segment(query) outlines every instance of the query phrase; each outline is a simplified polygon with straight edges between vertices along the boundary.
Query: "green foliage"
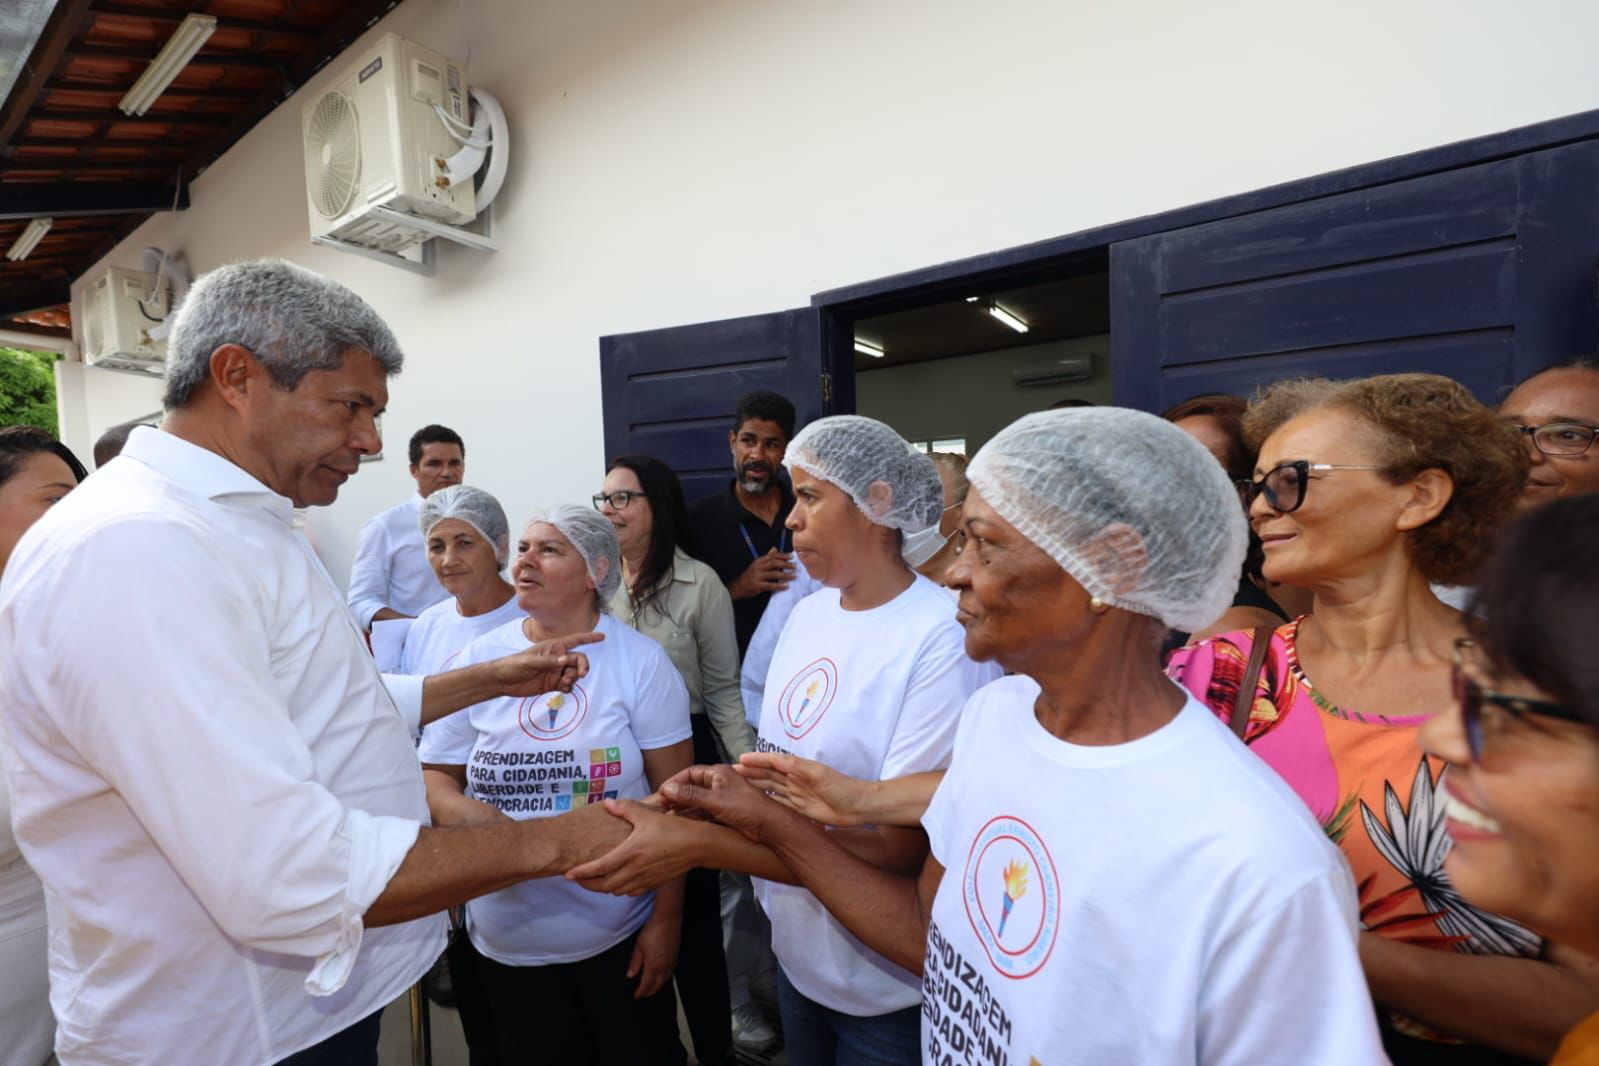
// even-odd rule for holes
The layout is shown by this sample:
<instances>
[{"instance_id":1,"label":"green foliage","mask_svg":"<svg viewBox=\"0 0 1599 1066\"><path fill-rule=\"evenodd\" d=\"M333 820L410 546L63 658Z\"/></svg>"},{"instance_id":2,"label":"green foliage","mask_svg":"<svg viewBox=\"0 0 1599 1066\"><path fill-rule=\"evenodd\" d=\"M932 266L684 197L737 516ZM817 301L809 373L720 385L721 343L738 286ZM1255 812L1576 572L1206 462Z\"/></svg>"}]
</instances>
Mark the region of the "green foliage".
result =
<instances>
[{"instance_id":1,"label":"green foliage","mask_svg":"<svg viewBox=\"0 0 1599 1066\"><path fill-rule=\"evenodd\" d=\"M27 424L58 435L55 383L52 365L59 358L58 354L0 347L0 425Z\"/></svg>"}]
</instances>

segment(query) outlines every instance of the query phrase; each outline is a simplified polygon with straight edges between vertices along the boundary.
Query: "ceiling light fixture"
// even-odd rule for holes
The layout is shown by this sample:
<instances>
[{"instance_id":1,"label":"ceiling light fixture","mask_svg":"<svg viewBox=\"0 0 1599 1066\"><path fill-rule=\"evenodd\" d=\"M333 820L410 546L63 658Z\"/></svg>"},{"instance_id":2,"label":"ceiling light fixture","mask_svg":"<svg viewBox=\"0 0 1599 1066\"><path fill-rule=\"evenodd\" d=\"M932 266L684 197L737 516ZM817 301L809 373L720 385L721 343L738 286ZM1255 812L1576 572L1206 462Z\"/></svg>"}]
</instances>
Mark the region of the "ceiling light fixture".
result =
<instances>
[{"instance_id":1,"label":"ceiling light fixture","mask_svg":"<svg viewBox=\"0 0 1599 1066\"><path fill-rule=\"evenodd\" d=\"M6 255L9 260L16 261L26 259L53 225L53 218L34 218L12 244Z\"/></svg>"},{"instance_id":2,"label":"ceiling light fixture","mask_svg":"<svg viewBox=\"0 0 1599 1066\"><path fill-rule=\"evenodd\" d=\"M971 296L966 298L966 302L978 302L979 298L978 296Z\"/></svg>"},{"instance_id":3,"label":"ceiling light fixture","mask_svg":"<svg viewBox=\"0 0 1599 1066\"><path fill-rule=\"evenodd\" d=\"M188 14L132 88L123 97L117 106L128 116L143 116L153 103L169 86L216 30L217 18L208 15Z\"/></svg>"},{"instance_id":4,"label":"ceiling light fixture","mask_svg":"<svg viewBox=\"0 0 1599 1066\"><path fill-rule=\"evenodd\" d=\"M1016 315L996 304L990 304L987 308L988 313L993 317L1012 329L1019 333L1026 333L1030 330L1028 323Z\"/></svg>"},{"instance_id":5,"label":"ceiling light fixture","mask_svg":"<svg viewBox=\"0 0 1599 1066\"><path fill-rule=\"evenodd\" d=\"M885 355L885 350L879 346L858 338L854 340L854 350L861 354L876 358L883 358Z\"/></svg>"}]
</instances>

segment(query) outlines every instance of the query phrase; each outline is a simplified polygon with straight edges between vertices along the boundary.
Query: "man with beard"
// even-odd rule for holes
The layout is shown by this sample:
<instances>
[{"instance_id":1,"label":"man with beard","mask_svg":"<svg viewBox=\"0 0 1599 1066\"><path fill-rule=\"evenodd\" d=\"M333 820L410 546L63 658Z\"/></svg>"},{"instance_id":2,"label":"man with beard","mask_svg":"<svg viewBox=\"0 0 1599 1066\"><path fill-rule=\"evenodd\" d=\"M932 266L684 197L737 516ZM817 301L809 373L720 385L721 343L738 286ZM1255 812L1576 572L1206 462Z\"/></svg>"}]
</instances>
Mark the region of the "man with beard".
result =
<instances>
[{"instance_id":1,"label":"man with beard","mask_svg":"<svg viewBox=\"0 0 1599 1066\"><path fill-rule=\"evenodd\" d=\"M695 502L688 512L696 556L715 570L732 597L739 654L742 661L772 594L787 587L795 575L791 535L785 526L795 498L779 474L788 443L795 431L796 409L785 396L759 389L740 398L728 437L735 473L726 490ZM732 1036L737 1050L764 1058L775 1053L782 1041L776 1026L776 961L770 946L770 927L754 897L750 879L741 873L722 873L722 919L733 1017Z\"/></svg>"},{"instance_id":2,"label":"man with beard","mask_svg":"<svg viewBox=\"0 0 1599 1066\"><path fill-rule=\"evenodd\" d=\"M770 391L758 390L741 397L735 412L735 424L728 436L735 474L726 491L694 502L688 512L697 556L713 568L727 587L733 601L739 654L742 658L771 594L786 587L794 575L790 539L784 525L794 501L791 491L778 476L787 445L795 429L795 406L786 398Z\"/></svg>"}]
</instances>

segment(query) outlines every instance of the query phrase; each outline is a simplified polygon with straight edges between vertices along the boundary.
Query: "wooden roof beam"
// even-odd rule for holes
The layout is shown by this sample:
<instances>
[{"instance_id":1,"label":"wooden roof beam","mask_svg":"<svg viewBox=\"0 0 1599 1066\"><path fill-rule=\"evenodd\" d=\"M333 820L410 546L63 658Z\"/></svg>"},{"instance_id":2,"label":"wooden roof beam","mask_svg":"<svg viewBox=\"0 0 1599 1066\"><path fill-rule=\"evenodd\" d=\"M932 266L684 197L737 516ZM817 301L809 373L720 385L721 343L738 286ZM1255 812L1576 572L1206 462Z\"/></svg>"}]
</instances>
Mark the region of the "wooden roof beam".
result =
<instances>
[{"instance_id":1,"label":"wooden roof beam","mask_svg":"<svg viewBox=\"0 0 1599 1066\"><path fill-rule=\"evenodd\" d=\"M11 93L0 107L0 149L9 143L40 96L89 10L91 0L60 0L30 54L24 71L13 86Z\"/></svg>"}]
</instances>

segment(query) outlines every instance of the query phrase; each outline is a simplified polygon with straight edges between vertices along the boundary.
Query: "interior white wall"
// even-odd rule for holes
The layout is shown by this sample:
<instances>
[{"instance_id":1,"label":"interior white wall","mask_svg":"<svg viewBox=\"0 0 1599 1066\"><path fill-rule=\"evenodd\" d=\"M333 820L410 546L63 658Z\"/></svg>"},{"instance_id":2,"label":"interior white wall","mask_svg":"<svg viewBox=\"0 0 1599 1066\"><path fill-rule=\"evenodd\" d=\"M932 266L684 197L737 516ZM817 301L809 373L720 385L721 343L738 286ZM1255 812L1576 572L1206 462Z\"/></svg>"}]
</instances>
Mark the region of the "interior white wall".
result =
<instances>
[{"instance_id":1,"label":"interior white wall","mask_svg":"<svg viewBox=\"0 0 1599 1066\"><path fill-rule=\"evenodd\" d=\"M1109 334L1085 337L863 371L856 373L856 412L882 420L911 441L964 436L969 456L1012 420L1070 397L1105 405L1110 399ZM1084 381L1046 386L1025 386L1015 383L1012 374L1016 369L1069 356L1090 356L1093 375Z\"/></svg>"},{"instance_id":2,"label":"interior white wall","mask_svg":"<svg viewBox=\"0 0 1599 1066\"><path fill-rule=\"evenodd\" d=\"M197 271L244 256L283 255L343 280L388 316L410 357L391 394L389 459L367 466L318 522L320 544L340 579L364 517L400 498L410 485L394 442L429 420L455 425L468 439L469 479L497 493L518 518L541 502L587 498L602 465L597 336L802 305L812 292L1597 107L1591 43L1599 34L1599 7L1584 0L1353 0L1334 6L1259 0L998 1L980 6L946 0L536 0L409 0L369 32L397 31L470 61L470 76L503 99L516 135L509 182L496 211L502 250L493 256L443 248L437 276L428 280L308 244L299 111L343 66L337 60L194 183L190 211L152 219L107 258L132 267L146 243L184 250ZM83 374L90 423L101 391L125 388Z\"/></svg>"}]
</instances>

